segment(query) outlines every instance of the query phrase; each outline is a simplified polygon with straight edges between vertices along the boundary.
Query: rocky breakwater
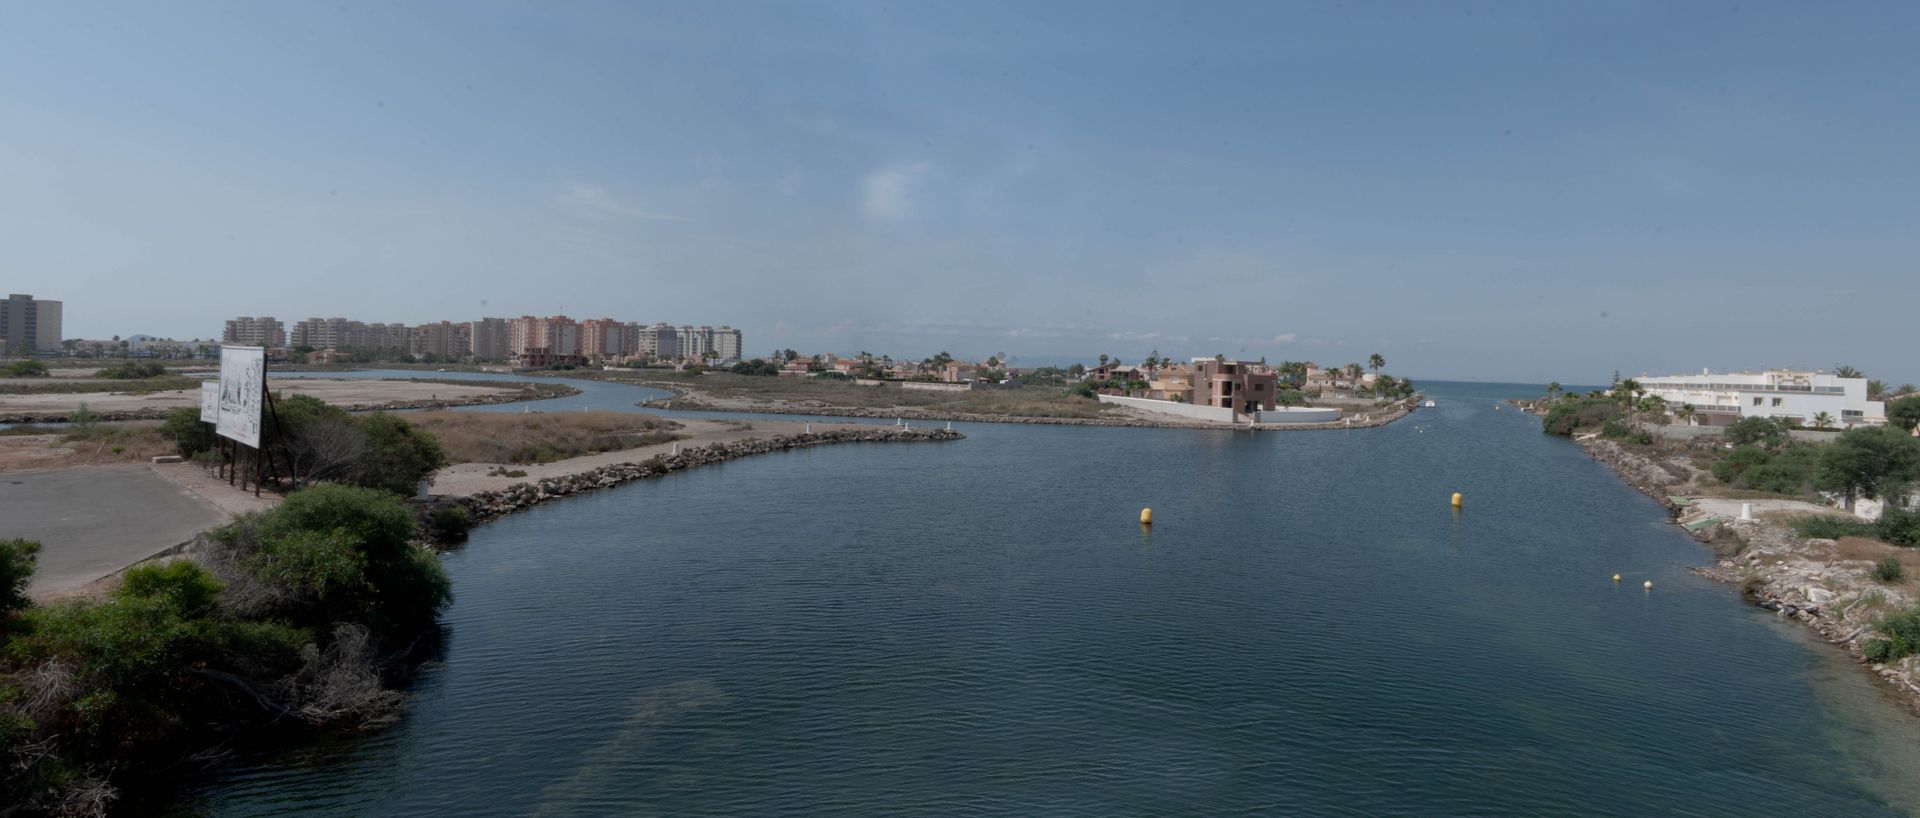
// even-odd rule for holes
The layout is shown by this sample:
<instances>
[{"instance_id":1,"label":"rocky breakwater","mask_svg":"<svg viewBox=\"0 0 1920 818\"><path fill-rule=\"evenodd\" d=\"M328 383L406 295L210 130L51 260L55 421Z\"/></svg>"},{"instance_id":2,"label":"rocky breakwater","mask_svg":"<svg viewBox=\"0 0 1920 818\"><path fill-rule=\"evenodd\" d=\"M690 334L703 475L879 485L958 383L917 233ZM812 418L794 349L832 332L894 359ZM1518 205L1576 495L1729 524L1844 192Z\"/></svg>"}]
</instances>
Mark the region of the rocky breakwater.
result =
<instances>
[{"instance_id":1,"label":"rocky breakwater","mask_svg":"<svg viewBox=\"0 0 1920 818\"><path fill-rule=\"evenodd\" d=\"M964 439L963 433L944 429L886 428L823 431L761 439L757 438L685 449L677 454L656 456L644 461L613 464L584 472L514 485L498 491L487 491L449 500L465 505L472 520L478 521L512 513L542 502L588 491L613 487L631 481L658 477L672 472L755 455L839 443L877 442L947 441Z\"/></svg>"}]
</instances>

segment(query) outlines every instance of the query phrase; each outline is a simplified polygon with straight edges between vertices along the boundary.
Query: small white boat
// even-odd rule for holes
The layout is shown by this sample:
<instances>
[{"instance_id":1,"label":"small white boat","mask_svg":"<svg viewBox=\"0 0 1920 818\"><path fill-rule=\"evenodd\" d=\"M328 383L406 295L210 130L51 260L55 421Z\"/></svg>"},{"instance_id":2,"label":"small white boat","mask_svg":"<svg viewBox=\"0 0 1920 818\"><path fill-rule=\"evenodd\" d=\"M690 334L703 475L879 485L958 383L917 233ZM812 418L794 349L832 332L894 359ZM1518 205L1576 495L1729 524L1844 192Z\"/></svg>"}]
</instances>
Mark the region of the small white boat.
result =
<instances>
[{"instance_id":1,"label":"small white boat","mask_svg":"<svg viewBox=\"0 0 1920 818\"><path fill-rule=\"evenodd\" d=\"M1424 408L1433 408L1437 406L1436 402L1432 400L1428 400L1420 405Z\"/></svg>"}]
</instances>

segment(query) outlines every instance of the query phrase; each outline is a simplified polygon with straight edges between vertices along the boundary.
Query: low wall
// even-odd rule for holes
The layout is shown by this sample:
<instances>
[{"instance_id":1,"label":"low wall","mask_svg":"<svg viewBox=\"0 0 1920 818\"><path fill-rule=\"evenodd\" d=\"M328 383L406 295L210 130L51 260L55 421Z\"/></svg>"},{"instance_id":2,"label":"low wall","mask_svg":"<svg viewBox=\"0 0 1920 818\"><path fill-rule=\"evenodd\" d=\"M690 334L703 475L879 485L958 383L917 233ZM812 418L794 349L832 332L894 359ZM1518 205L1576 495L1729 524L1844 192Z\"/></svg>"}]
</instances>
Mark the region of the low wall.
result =
<instances>
[{"instance_id":1,"label":"low wall","mask_svg":"<svg viewBox=\"0 0 1920 818\"><path fill-rule=\"evenodd\" d=\"M1159 413L1199 420L1223 423L1235 423L1235 414L1230 408L1205 406L1178 402L1102 394L1096 394L1097 399L1104 403L1111 403Z\"/></svg>"},{"instance_id":2,"label":"low wall","mask_svg":"<svg viewBox=\"0 0 1920 818\"><path fill-rule=\"evenodd\" d=\"M959 383L918 381L902 381L899 385L902 389L926 391L955 392L971 391L971 384L963 382Z\"/></svg>"},{"instance_id":3,"label":"low wall","mask_svg":"<svg viewBox=\"0 0 1920 818\"><path fill-rule=\"evenodd\" d=\"M1274 410L1264 410L1253 413L1255 423L1326 423L1339 421L1342 411L1337 408L1313 407L1282 407Z\"/></svg>"}]
</instances>

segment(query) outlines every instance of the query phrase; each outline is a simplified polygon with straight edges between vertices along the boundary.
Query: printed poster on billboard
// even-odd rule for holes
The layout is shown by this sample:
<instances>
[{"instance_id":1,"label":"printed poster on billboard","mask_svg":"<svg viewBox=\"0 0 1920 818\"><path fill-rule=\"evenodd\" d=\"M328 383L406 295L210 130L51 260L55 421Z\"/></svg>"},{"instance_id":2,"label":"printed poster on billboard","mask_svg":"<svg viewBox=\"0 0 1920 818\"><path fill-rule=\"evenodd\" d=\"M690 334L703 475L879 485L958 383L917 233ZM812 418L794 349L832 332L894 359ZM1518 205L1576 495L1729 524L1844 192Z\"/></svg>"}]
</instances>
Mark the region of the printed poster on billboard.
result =
<instances>
[{"instance_id":1,"label":"printed poster on billboard","mask_svg":"<svg viewBox=\"0 0 1920 818\"><path fill-rule=\"evenodd\" d=\"M261 416L264 393L264 347L222 346L221 355L216 433L257 450L260 442Z\"/></svg>"},{"instance_id":2,"label":"printed poster on billboard","mask_svg":"<svg viewBox=\"0 0 1920 818\"><path fill-rule=\"evenodd\" d=\"M219 395L219 382L212 380L200 383L200 421L217 424L218 419Z\"/></svg>"}]
</instances>

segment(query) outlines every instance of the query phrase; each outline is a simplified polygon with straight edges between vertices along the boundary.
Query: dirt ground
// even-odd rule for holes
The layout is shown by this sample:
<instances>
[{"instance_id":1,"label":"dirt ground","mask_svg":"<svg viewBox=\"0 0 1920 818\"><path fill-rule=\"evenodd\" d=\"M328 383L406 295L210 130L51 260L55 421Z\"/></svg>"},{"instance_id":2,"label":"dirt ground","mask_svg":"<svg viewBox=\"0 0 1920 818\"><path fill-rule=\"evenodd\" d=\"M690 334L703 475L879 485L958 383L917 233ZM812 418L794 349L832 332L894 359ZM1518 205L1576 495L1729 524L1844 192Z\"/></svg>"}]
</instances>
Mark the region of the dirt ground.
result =
<instances>
[{"instance_id":1,"label":"dirt ground","mask_svg":"<svg viewBox=\"0 0 1920 818\"><path fill-rule=\"evenodd\" d=\"M366 379L334 379L289 378L269 380L269 387L275 394L308 395L341 406L368 405L430 400L468 400L475 397L517 391L517 386L464 385ZM165 409L199 405L198 388L138 395L107 392L70 394L0 395L0 415L72 412L83 402L94 412L122 412L156 408Z\"/></svg>"}]
</instances>

